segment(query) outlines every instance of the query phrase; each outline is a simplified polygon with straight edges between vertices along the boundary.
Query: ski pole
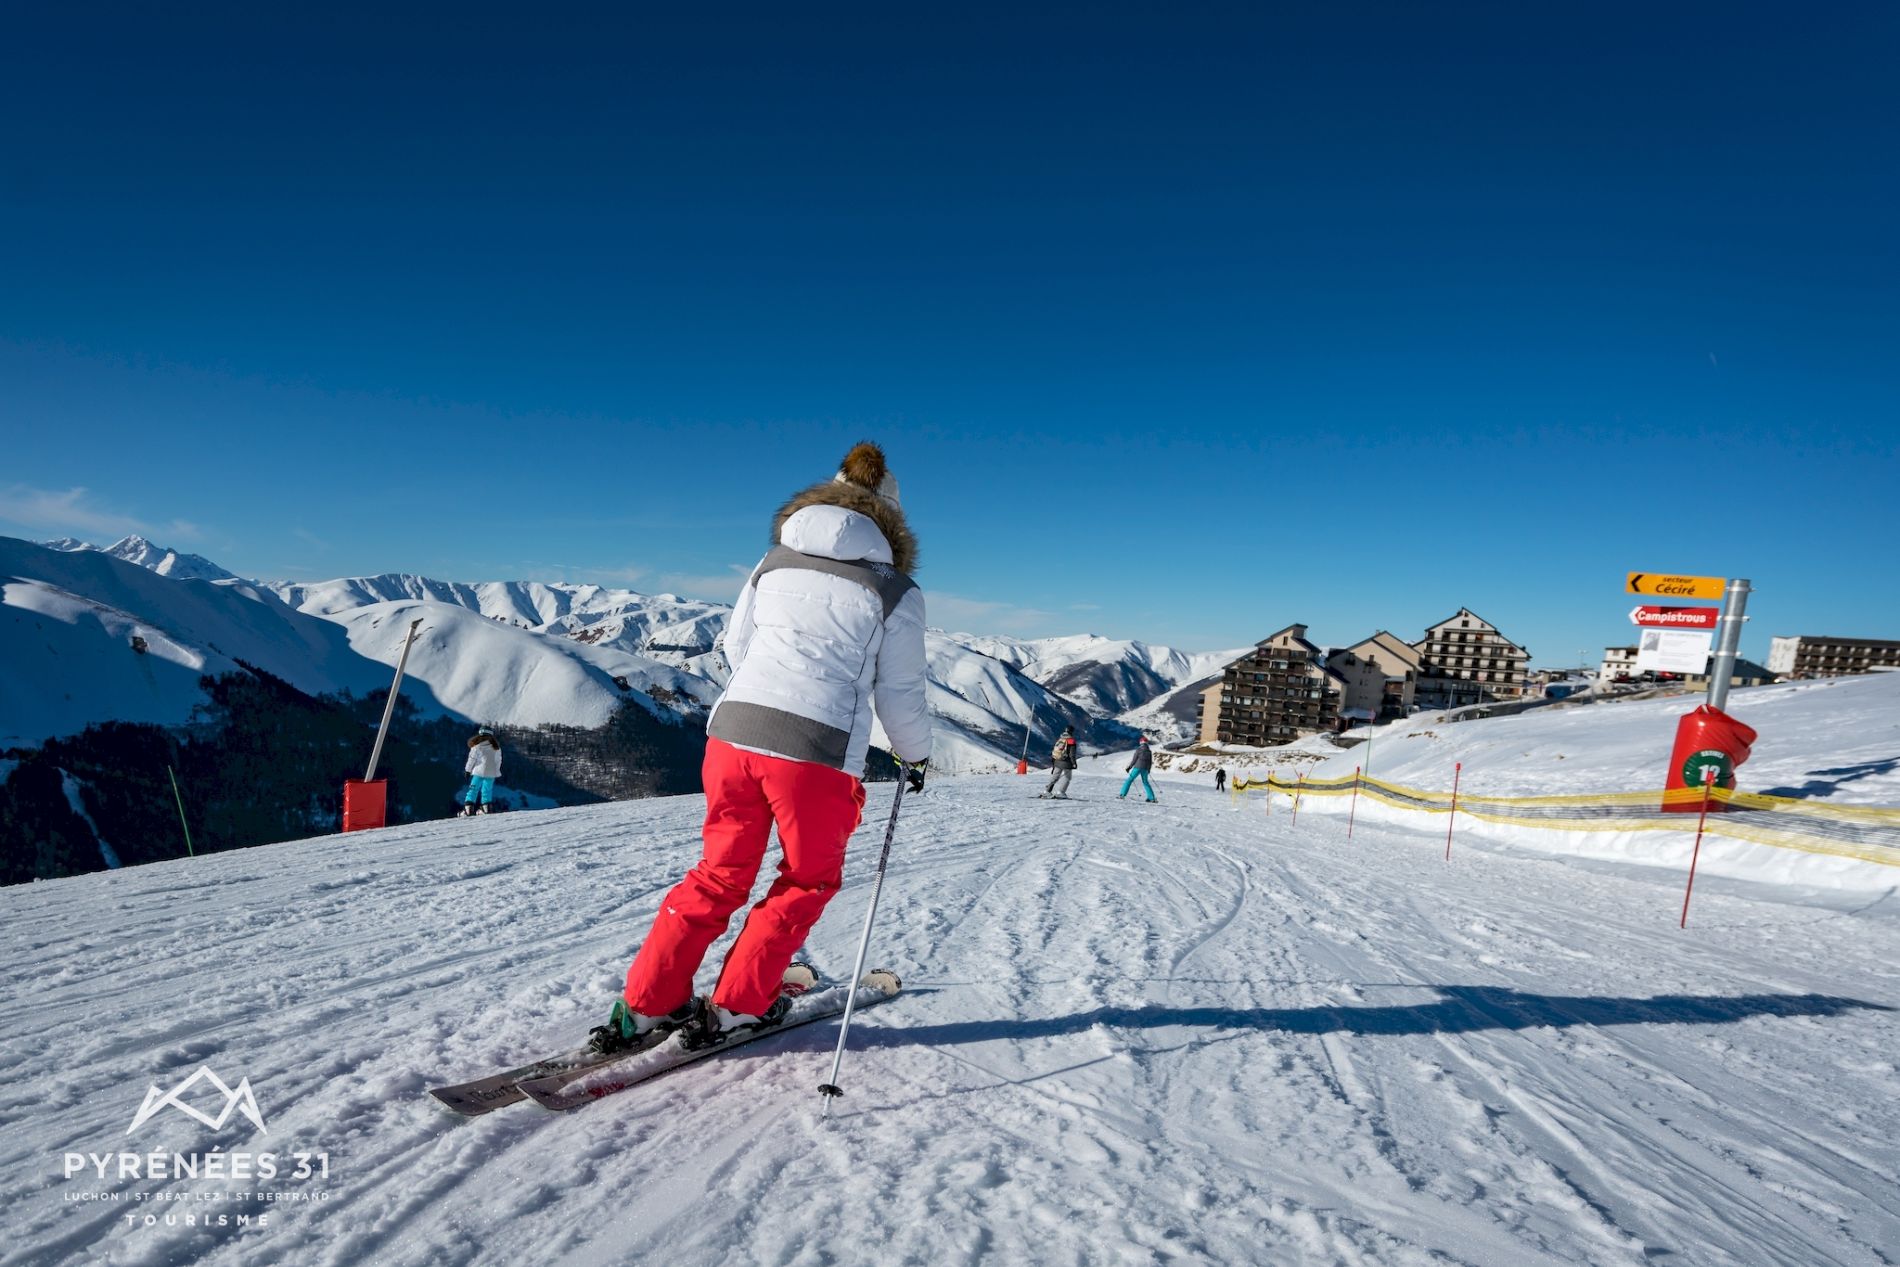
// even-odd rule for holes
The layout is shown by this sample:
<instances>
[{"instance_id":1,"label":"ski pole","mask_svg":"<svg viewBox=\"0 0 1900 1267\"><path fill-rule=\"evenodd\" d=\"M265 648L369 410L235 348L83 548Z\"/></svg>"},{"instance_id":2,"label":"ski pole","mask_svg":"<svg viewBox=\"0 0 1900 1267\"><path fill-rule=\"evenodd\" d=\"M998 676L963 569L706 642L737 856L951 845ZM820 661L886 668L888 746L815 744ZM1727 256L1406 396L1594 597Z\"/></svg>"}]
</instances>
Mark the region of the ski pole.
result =
<instances>
[{"instance_id":1,"label":"ski pole","mask_svg":"<svg viewBox=\"0 0 1900 1267\"><path fill-rule=\"evenodd\" d=\"M818 1088L825 1098L825 1115L828 1116L831 1100L844 1094L838 1080L857 993L865 965L873 923L878 904L896 824L907 781L904 774L900 773L883 843L877 866L875 880L852 975L829 1081Z\"/></svg>"}]
</instances>

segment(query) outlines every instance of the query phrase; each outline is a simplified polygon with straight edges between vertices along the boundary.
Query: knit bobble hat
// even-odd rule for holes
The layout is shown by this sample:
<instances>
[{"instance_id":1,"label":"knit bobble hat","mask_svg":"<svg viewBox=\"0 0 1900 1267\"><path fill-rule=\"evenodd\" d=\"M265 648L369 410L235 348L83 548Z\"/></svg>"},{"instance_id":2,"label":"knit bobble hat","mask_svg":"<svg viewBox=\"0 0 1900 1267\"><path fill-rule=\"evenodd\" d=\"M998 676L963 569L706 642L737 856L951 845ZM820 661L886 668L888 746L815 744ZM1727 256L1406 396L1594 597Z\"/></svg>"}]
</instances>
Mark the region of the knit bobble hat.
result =
<instances>
[{"instance_id":1,"label":"knit bobble hat","mask_svg":"<svg viewBox=\"0 0 1900 1267\"><path fill-rule=\"evenodd\" d=\"M834 480L841 483L850 483L866 489L893 506L899 506L899 487L896 478L890 471L884 453L875 443L861 442L853 447L846 455Z\"/></svg>"}]
</instances>

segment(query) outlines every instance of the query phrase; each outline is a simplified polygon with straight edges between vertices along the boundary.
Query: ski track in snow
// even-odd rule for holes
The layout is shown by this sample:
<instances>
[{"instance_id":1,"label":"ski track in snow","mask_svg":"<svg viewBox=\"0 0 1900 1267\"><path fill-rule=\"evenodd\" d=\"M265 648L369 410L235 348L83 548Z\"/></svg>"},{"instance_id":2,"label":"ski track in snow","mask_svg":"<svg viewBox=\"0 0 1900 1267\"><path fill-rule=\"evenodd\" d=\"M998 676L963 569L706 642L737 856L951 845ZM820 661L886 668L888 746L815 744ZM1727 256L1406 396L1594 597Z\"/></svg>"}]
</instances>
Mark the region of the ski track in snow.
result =
<instances>
[{"instance_id":1,"label":"ski track in snow","mask_svg":"<svg viewBox=\"0 0 1900 1267\"><path fill-rule=\"evenodd\" d=\"M0 1009L0 1264L797 1264L871 1263L1888 1264L1900 1259L1898 1005L1900 915L1878 889L1793 892L1718 880L1699 886L1689 931L1678 930L1679 875L1468 847L1447 866L1434 831L1289 815L1173 784L1157 806L1114 800L1108 778L1081 775L1073 804L1039 803L1017 777L945 779L904 807L871 959L900 973L905 994L855 1021L838 1103L820 1116L835 1026L797 1030L562 1116L523 1103L468 1121L440 1109L424 1089L567 1045L604 1014L662 893L694 856L702 802L685 798L441 823L271 847L0 891L7 986ZM268 1142L239 1118L214 1137L226 1147L329 1150L331 1201L275 1208L269 1229L126 1228L120 1205L67 1202L64 1152L208 1148L215 1133L168 1113L125 1140L147 1085L174 1086L199 1065L252 1083L269 1124ZM827 976L848 974L891 792L875 788L838 898L807 950ZM244 1184L139 1180L128 1191L214 1191Z\"/></svg>"}]
</instances>

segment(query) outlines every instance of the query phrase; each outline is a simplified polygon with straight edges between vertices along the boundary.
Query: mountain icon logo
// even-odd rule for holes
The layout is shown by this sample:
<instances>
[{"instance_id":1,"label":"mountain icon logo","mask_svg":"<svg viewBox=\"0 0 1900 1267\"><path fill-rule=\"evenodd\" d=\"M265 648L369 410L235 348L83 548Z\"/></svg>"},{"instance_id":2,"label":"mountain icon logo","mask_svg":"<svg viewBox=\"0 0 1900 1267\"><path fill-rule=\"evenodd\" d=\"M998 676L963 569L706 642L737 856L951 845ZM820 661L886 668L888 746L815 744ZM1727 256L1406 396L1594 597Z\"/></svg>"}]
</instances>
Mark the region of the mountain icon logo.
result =
<instances>
[{"instance_id":1,"label":"mountain icon logo","mask_svg":"<svg viewBox=\"0 0 1900 1267\"><path fill-rule=\"evenodd\" d=\"M197 1071L169 1092L161 1092L156 1085L150 1086L144 1101L127 1132L132 1134L164 1108L169 1106L214 1129L222 1129L234 1112L240 1113L261 1131L269 1133L248 1079L241 1079L234 1089L206 1066L201 1066ZM200 1082L208 1082L226 1098L221 1112L214 1118L186 1101L183 1097Z\"/></svg>"}]
</instances>

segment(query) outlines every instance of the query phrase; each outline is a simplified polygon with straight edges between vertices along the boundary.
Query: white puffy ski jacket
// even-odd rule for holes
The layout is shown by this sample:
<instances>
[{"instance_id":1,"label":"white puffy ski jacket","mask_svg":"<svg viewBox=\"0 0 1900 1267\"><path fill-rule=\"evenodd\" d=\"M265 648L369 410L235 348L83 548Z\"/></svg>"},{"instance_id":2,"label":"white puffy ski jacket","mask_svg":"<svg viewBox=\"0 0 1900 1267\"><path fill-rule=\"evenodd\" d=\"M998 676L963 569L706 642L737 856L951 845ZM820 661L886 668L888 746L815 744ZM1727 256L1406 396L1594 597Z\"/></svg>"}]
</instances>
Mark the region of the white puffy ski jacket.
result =
<instances>
[{"instance_id":1,"label":"white puffy ski jacket","mask_svg":"<svg viewBox=\"0 0 1900 1267\"><path fill-rule=\"evenodd\" d=\"M861 777L870 741L873 703L893 752L906 761L923 761L931 752L931 733L926 704L925 609L921 590L893 564L892 546L873 518L838 505L804 505L782 521L777 546L758 565L738 599L724 642L733 674L710 719L707 734L744 749L828 765Z\"/></svg>"},{"instance_id":2,"label":"white puffy ski jacket","mask_svg":"<svg viewBox=\"0 0 1900 1267\"><path fill-rule=\"evenodd\" d=\"M470 747L465 765L465 772L476 777L489 778L498 778L501 770L501 752L499 748L485 742L477 742Z\"/></svg>"}]
</instances>

